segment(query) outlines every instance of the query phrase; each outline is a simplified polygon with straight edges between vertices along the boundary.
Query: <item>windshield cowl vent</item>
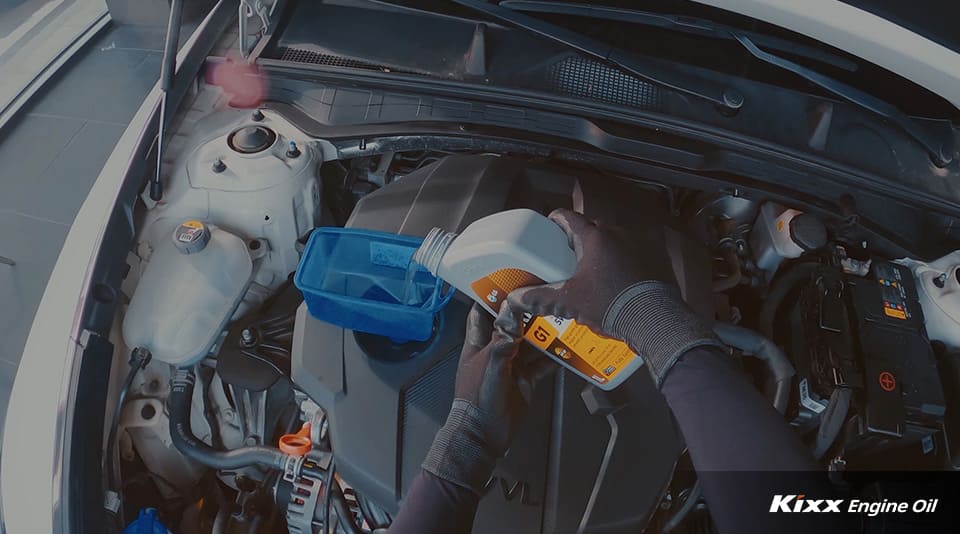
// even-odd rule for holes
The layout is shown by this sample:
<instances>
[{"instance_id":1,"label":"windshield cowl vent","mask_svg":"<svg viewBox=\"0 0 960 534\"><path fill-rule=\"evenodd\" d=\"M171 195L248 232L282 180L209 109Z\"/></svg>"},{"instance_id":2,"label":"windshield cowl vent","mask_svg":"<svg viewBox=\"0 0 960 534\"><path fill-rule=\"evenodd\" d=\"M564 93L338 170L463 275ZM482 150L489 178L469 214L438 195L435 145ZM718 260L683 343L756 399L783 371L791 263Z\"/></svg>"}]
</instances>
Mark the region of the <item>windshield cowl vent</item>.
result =
<instances>
[{"instance_id":1,"label":"windshield cowl vent","mask_svg":"<svg viewBox=\"0 0 960 534\"><path fill-rule=\"evenodd\" d=\"M299 63L319 65L342 68L361 69L382 72L398 72L412 74L417 74L411 71L400 68L400 69L372 62L365 61L337 55L318 52L307 49L295 47L284 47L280 49L280 60Z\"/></svg>"},{"instance_id":2,"label":"windshield cowl vent","mask_svg":"<svg viewBox=\"0 0 960 534\"><path fill-rule=\"evenodd\" d=\"M550 66L548 73L548 82L554 91L566 95L637 108L655 110L661 108L661 93L658 87L627 74L617 69L596 61L580 57L568 57Z\"/></svg>"}]
</instances>

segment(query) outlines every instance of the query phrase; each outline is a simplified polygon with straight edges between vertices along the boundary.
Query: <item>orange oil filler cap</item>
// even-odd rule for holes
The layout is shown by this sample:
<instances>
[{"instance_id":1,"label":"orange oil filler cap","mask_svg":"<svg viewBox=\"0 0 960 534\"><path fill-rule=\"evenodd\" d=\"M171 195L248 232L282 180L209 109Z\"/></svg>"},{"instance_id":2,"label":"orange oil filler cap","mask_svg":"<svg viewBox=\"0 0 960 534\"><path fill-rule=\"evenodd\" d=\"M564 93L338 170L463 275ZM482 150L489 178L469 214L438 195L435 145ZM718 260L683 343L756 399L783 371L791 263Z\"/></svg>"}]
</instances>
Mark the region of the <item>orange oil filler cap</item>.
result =
<instances>
[{"instance_id":1,"label":"orange oil filler cap","mask_svg":"<svg viewBox=\"0 0 960 534\"><path fill-rule=\"evenodd\" d=\"M279 449L286 454L301 456L305 455L312 449L312 443L310 437L310 432L311 428L309 423L304 423L300 431L294 434L285 434L279 438Z\"/></svg>"}]
</instances>

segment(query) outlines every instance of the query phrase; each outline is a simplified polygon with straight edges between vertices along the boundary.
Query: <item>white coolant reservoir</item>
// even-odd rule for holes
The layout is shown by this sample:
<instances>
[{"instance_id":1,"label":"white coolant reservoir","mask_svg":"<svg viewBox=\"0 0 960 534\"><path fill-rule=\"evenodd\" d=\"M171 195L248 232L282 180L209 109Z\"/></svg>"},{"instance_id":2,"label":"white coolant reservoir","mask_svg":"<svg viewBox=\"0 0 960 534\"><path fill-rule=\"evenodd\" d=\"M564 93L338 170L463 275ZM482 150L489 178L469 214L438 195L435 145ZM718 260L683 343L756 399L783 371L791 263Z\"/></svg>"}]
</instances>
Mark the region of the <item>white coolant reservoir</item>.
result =
<instances>
[{"instance_id":1,"label":"white coolant reservoir","mask_svg":"<svg viewBox=\"0 0 960 534\"><path fill-rule=\"evenodd\" d=\"M131 348L146 347L157 360L178 366L193 364L205 357L217 340L244 294L253 274L253 263L246 241L220 228L194 220L188 220L179 225L170 237L157 243L132 297L123 321L122 330L125 343Z\"/></svg>"},{"instance_id":2,"label":"white coolant reservoir","mask_svg":"<svg viewBox=\"0 0 960 534\"><path fill-rule=\"evenodd\" d=\"M960 250L929 263L908 259L900 260L901 263L911 268L915 277L919 300L922 308L928 337L933 341L940 341L953 350L960 349Z\"/></svg>"},{"instance_id":3,"label":"white coolant reservoir","mask_svg":"<svg viewBox=\"0 0 960 534\"><path fill-rule=\"evenodd\" d=\"M279 115L269 111L258 113L220 110L181 128L184 134L171 140L168 151L175 159L164 166L170 173L165 180L163 202L156 204L144 199L149 208L137 242L138 255L148 255L155 242L168 240L169 222L196 218L225 229L247 240L258 239L264 247L241 311L255 307L287 280L288 275L296 270L300 257L296 248L297 240L317 225L320 211L320 185L317 174L323 156L317 144Z\"/></svg>"}]
</instances>

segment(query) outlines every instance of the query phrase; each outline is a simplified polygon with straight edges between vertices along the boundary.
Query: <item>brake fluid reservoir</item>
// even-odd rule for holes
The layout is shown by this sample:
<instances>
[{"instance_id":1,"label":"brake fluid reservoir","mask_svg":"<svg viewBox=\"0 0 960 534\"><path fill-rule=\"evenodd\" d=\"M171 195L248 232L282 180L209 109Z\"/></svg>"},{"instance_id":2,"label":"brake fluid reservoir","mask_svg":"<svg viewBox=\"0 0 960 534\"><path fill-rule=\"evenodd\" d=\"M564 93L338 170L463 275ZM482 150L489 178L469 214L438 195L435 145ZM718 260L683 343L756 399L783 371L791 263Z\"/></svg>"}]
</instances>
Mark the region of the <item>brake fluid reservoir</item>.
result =
<instances>
[{"instance_id":1,"label":"brake fluid reservoir","mask_svg":"<svg viewBox=\"0 0 960 534\"><path fill-rule=\"evenodd\" d=\"M762 205L758 218L750 234L750 244L758 268L766 272L768 279L772 277L784 259L799 258L803 253L821 248L827 242L827 234L824 225L815 215L792 209L787 209L770 201Z\"/></svg>"},{"instance_id":2,"label":"brake fluid reservoir","mask_svg":"<svg viewBox=\"0 0 960 534\"><path fill-rule=\"evenodd\" d=\"M503 301L512 290L522 287L564 281L572 276L576 266L576 257L563 230L547 218L531 210L517 209L499 213L477 220L458 235L434 227L414 255L412 260L422 265L433 274L468 295L494 315L498 313ZM601 336L570 319L550 316L535 317L525 316L523 320L524 339L567 368L604 390L614 389L642 365L642 360L622 341Z\"/></svg>"},{"instance_id":3,"label":"brake fluid reservoir","mask_svg":"<svg viewBox=\"0 0 960 534\"><path fill-rule=\"evenodd\" d=\"M956 251L930 263L907 259L897 261L912 269L915 278L918 296L924 316L925 326L930 340L943 342L949 349L960 350L960 251Z\"/></svg>"},{"instance_id":4,"label":"brake fluid reservoir","mask_svg":"<svg viewBox=\"0 0 960 534\"><path fill-rule=\"evenodd\" d=\"M122 326L123 339L129 348L143 347L149 350L154 358L172 365L191 365L206 356L217 340L244 294L253 272L253 263L244 240L220 228L197 221L185 221L176 228L171 238L158 243L145 268L127 309Z\"/></svg>"}]
</instances>

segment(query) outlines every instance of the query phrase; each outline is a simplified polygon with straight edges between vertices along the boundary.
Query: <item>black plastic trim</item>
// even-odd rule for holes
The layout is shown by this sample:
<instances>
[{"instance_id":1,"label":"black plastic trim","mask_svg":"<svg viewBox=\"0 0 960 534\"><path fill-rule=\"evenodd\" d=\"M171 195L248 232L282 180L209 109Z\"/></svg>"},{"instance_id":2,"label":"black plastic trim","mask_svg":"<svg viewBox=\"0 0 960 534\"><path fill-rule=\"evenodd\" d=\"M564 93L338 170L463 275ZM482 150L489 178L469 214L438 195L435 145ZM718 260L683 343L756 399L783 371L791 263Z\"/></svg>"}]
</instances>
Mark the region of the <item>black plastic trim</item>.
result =
<instances>
[{"instance_id":1,"label":"black plastic trim","mask_svg":"<svg viewBox=\"0 0 960 534\"><path fill-rule=\"evenodd\" d=\"M70 434L72 438L68 463L70 475L64 482L67 487L70 524L68 532L75 533L91 532L96 533L108 532L104 524L106 517L103 505L104 488L102 482L102 441L104 434L104 414L107 398L114 345L104 337L93 334L89 336L81 356L80 370L75 390L84 394L75 396Z\"/></svg>"},{"instance_id":2,"label":"black plastic trim","mask_svg":"<svg viewBox=\"0 0 960 534\"><path fill-rule=\"evenodd\" d=\"M649 132L675 135L693 141L709 143L728 156L735 153L747 154L753 159L762 157L768 161L773 170L782 169L790 176L828 180L848 189L866 190L892 197L920 208L933 210L951 216L960 216L960 205L947 199L869 172L810 153L804 152L763 139L748 136L707 124L640 109L626 109L620 106L569 98L557 95L526 90L486 86L450 80L426 79L417 76L298 64L262 58L258 63L274 84L283 85L282 77L294 82L307 80L345 87L373 87L379 90L402 91L434 97L451 97L464 102L481 102L501 107L507 105L518 110L542 110L559 114L573 120L580 120L588 133L602 120L615 121L625 126L645 128ZM335 135L340 138L361 133L366 126L327 125L323 135ZM485 124L481 113L471 112L470 116L458 120L462 132L468 124ZM726 168L725 172L749 172L749 168ZM798 183L772 174L780 184ZM772 180L750 171L750 177L762 181ZM425 134L425 121L421 121L414 131ZM387 134L382 125L372 125L367 128ZM298 104L301 115L309 115L302 104ZM415 133L394 127L391 132ZM293 105L285 104L286 109L293 109Z\"/></svg>"}]
</instances>

